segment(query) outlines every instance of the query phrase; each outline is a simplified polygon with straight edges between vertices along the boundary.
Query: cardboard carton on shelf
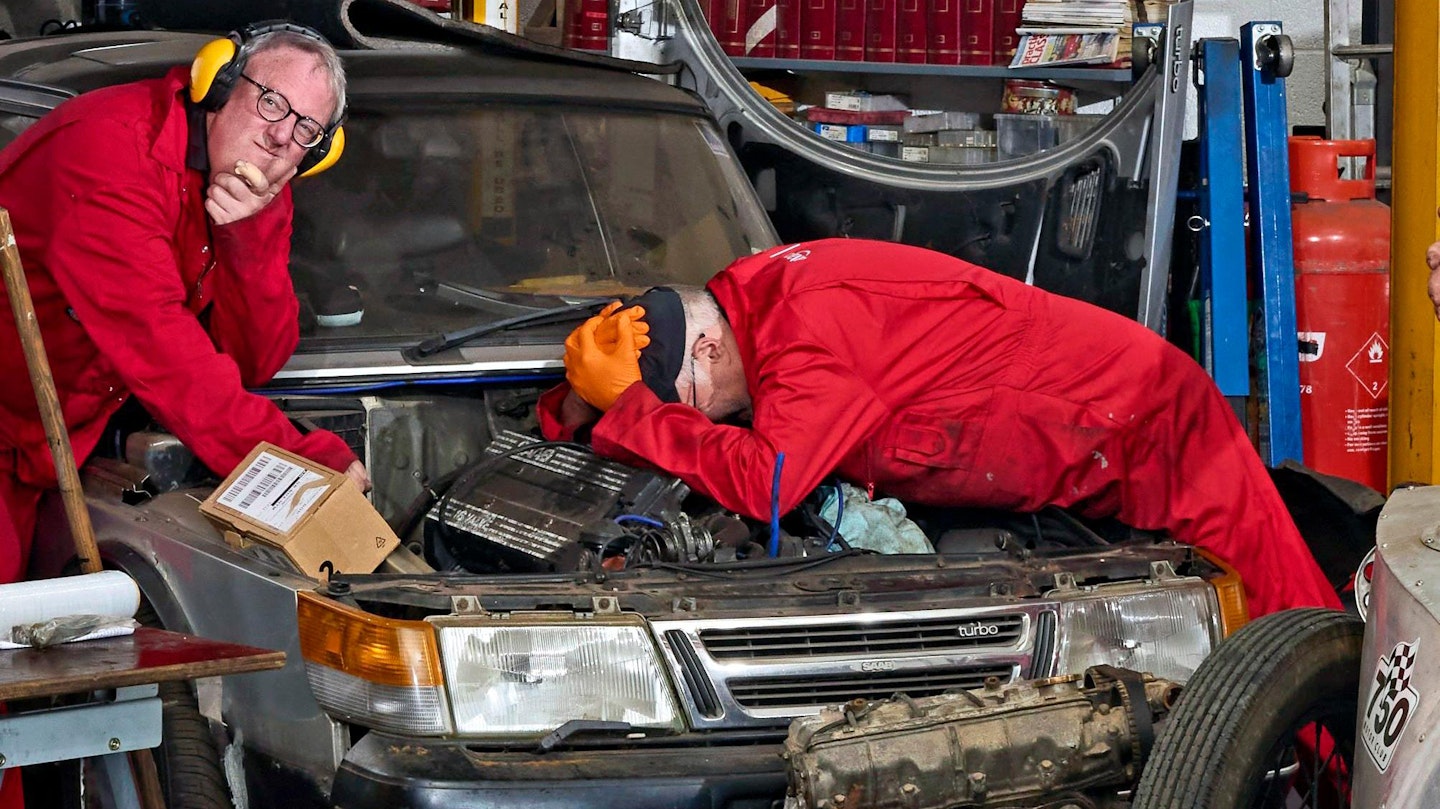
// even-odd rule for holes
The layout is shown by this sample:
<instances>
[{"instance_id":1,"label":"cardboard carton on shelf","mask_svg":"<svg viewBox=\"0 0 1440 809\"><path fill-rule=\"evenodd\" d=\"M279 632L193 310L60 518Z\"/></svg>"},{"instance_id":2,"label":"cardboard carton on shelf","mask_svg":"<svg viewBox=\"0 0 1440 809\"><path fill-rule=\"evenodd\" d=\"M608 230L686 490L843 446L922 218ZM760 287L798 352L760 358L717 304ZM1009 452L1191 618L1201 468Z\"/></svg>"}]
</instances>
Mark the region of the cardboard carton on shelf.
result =
<instances>
[{"instance_id":1,"label":"cardboard carton on shelf","mask_svg":"<svg viewBox=\"0 0 1440 809\"><path fill-rule=\"evenodd\" d=\"M401 543L388 524L347 476L263 441L200 506L200 511L216 525L231 545L262 544L279 550L304 574L321 581L332 571L356 574L371 573Z\"/></svg>"}]
</instances>

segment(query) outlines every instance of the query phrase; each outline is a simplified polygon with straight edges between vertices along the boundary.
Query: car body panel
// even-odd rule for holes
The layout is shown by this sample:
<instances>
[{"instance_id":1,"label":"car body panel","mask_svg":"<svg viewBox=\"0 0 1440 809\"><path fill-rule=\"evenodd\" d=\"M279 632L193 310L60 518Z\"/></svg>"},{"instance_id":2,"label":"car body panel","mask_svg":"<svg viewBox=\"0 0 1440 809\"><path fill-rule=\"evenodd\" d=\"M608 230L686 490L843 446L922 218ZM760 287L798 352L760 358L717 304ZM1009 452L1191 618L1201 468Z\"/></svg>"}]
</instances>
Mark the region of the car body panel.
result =
<instances>
[{"instance_id":1,"label":"car body panel","mask_svg":"<svg viewBox=\"0 0 1440 809\"><path fill-rule=\"evenodd\" d=\"M1440 486L1403 487L1392 493L1378 521L1369 610L1361 659L1357 744L1351 806L1362 808L1440 806L1440 784L1435 756L1429 753L1440 721L1440 667L1434 663L1440 646Z\"/></svg>"}]
</instances>

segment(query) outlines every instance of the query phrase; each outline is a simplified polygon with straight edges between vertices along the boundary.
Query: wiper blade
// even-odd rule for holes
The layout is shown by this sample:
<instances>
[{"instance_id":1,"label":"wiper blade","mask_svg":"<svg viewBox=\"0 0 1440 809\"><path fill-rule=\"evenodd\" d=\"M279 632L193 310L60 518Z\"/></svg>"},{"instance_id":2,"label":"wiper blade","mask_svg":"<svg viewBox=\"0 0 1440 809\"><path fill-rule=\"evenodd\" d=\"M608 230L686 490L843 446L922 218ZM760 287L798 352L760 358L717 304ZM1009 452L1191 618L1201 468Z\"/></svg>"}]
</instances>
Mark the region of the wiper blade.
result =
<instances>
[{"instance_id":1,"label":"wiper blade","mask_svg":"<svg viewBox=\"0 0 1440 809\"><path fill-rule=\"evenodd\" d=\"M521 327L559 323L587 318L596 313L609 301L602 300L569 305L535 311L505 319L429 337L404 351L403 356L408 360L424 359L484 336L498 332Z\"/></svg>"},{"instance_id":2,"label":"wiper blade","mask_svg":"<svg viewBox=\"0 0 1440 809\"><path fill-rule=\"evenodd\" d=\"M623 721L574 719L566 722L542 738L533 752L537 754L543 754L555 749L560 746L571 737L579 733L596 732L628 732L634 728L631 724Z\"/></svg>"}]
</instances>

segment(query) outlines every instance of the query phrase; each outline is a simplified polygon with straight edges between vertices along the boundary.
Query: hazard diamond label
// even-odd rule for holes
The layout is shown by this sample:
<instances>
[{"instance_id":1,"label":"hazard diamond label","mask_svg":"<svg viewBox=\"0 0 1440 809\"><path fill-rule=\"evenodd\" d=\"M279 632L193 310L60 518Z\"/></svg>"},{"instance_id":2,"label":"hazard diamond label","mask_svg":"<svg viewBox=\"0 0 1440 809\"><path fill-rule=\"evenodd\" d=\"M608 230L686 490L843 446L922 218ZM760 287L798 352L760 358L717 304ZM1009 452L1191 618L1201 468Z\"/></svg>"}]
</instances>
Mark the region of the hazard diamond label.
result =
<instances>
[{"instance_id":1,"label":"hazard diamond label","mask_svg":"<svg viewBox=\"0 0 1440 809\"><path fill-rule=\"evenodd\" d=\"M1374 398L1378 399L1388 386L1388 364L1386 360L1388 346L1378 332L1373 334L1347 363L1346 368L1357 380L1363 389Z\"/></svg>"}]
</instances>

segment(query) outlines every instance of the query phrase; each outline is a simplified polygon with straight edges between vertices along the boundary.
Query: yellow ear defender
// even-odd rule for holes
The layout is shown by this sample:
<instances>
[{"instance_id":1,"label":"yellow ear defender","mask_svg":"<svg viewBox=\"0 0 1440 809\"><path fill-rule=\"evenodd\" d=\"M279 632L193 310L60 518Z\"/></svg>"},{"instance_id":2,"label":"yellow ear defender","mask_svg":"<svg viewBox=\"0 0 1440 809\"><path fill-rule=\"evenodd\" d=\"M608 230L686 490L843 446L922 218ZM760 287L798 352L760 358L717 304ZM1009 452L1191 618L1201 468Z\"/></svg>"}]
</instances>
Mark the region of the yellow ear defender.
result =
<instances>
[{"instance_id":1,"label":"yellow ear defender","mask_svg":"<svg viewBox=\"0 0 1440 809\"><path fill-rule=\"evenodd\" d=\"M236 39L227 37L210 41L199 50L191 65L189 95L191 101L209 110L218 109L233 89L234 81L238 76L239 70L235 70L217 88L216 79L224 69L234 64L234 58L238 50Z\"/></svg>"}]
</instances>

